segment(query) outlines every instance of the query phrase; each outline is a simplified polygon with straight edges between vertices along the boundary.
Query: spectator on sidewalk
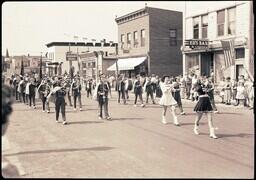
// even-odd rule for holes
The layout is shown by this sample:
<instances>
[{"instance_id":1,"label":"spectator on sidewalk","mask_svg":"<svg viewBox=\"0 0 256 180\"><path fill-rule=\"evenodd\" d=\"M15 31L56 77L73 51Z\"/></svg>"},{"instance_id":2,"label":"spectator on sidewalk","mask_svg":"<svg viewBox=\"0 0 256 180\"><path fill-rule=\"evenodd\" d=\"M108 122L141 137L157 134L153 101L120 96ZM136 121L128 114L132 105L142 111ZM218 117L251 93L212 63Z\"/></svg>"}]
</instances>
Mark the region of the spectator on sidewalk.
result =
<instances>
[{"instance_id":1,"label":"spectator on sidewalk","mask_svg":"<svg viewBox=\"0 0 256 180\"><path fill-rule=\"evenodd\" d=\"M237 101L237 105L242 106L243 104L244 108L246 106L245 97L245 91L244 82L240 81L239 83L238 81L237 93L236 97Z\"/></svg>"},{"instance_id":2,"label":"spectator on sidewalk","mask_svg":"<svg viewBox=\"0 0 256 180\"><path fill-rule=\"evenodd\" d=\"M225 95L224 93L225 104L227 105L231 105L231 99L232 91L231 90L232 86L230 81L230 77L227 77L226 80L224 88Z\"/></svg>"},{"instance_id":3,"label":"spectator on sidewalk","mask_svg":"<svg viewBox=\"0 0 256 180\"><path fill-rule=\"evenodd\" d=\"M219 85L219 89L220 93L219 94L221 98L221 103L225 103L225 98L224 100L225 92L225 77L223 77L220 82Z\"/></svg>"},{"instance_id":4,"label":"spectator on sidewalk","mask_svg":"<svg viewBox=\"0 0 256 180\"><path fill-rule=\"evenodd\" d=\"M234 101L233 105L236 105L237 103L236 97L237 91L237 83L236 79L233 79L232 83L231 81L232 91L232 100Z\"/></svg>"}]
</instances>

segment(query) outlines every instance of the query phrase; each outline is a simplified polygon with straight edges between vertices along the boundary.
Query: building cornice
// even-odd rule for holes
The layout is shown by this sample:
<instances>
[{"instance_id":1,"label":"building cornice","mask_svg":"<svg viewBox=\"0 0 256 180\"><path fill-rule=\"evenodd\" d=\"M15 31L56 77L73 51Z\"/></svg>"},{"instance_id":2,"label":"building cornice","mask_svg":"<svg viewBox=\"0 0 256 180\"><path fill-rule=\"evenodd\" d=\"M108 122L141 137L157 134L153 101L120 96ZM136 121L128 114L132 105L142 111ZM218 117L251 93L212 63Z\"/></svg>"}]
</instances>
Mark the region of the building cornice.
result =
<instances>
[{"instance_id":1,"label":"building cornice","mask_svg":"<svg viewBox=\"0 0 256 180\"><path fill-rule=\"evenodd\" d=\"M84 46L88 47L87 46L91 47L95 46L93 45L94 43L96 47L100 47L101 45L101 43L99 42L94 42L96 43L90 42L86 42L88 43L82 42L76 42L78 43L72 42L51 42L45 45L48 47L49 49L49 47L58 46ZM103 47L110 47L110 43L104 43ZM113 43L112 42L111 47L115 47L117 44L118 43Z\"/></svg>"}]
</instances>

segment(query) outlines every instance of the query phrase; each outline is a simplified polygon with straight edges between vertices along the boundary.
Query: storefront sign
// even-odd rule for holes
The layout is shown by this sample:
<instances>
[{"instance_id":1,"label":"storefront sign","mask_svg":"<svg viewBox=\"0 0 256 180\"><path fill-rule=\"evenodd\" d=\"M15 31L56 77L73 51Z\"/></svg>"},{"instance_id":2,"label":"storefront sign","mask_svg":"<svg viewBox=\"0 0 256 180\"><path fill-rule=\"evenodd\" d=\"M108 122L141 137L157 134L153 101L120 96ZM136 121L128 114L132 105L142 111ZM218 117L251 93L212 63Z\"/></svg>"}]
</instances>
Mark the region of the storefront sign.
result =
<instances>
[{"instance_id":1,"label":"storefront sign","mask_svg":"<svg viewBox=\"0 0 256 180\"><path fill-rule=\"evenodd\" d=\"M198 40L185 40L185 46L188 46L192 49L197 48L201 49L206 48L208 48L209 42L208 40L202 40L196 39Z\"/></svg>"},{"instance_id":2,"label":"storefront sign","mask_svg":"<svg viewBox=\"0 0 256 180\"><path fill-rule=\"evenodd\" d=\"M66 53L66 60L69 61L77 61L77 54L71 53Z\"/></svg>"}]
</instances>

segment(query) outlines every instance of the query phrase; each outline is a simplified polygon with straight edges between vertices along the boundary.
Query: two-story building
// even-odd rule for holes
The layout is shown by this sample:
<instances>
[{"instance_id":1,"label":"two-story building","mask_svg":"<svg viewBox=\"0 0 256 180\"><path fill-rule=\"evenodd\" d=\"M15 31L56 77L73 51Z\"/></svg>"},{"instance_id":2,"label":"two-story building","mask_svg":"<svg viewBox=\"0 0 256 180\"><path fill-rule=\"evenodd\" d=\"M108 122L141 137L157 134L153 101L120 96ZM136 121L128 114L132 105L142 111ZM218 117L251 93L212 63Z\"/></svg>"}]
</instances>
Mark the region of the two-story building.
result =
<instances>
[{"instance_id":1,"label":"two-story building","mask_svg":"<svg viewBox=\"0 0 256 180\"><path fill-rule=\"evenodd\" d=\"M60 68L62 73L66 72L69 73L70 67L74 66L74 69L75 73L81 71L81 67L80 63L79 54L97 51L103 51L105 55L109 56L114 55L116 55L117 49L117 43L95 42L52 42L47 44L46 43L47 48L49 63L47 63L47 70L50 74L54 74L58 71L55 69Z\"/></svg>"},{"instance_id":2,"label":"two-story building","mask_svg":"<svg viewBox=\"0 0 256 180\"><path fill-rule=\"evenodd\" d=\"M197 14L189 17L185 17L185 43L182 48L183 54L183 75L193 72L199 75L204 75L209 76L213 71L215 82L218 82L224 77L231 77L231 79L238 78L239 75L243 75L253 77L254 75L254 33L254 17L252 9L252 2L249 1L239 2L240 3L235 2L231 5L217 9L212 9L200 14ZM224 55L221 40L233 40L234 44L234 50L233 52L235 64L226 68L225 67ZM202 42L206 44L206 46L196 46ZM194 42L195 46L191 46Z\"/></svg>"},{"instance_id":3,"label":"two-story building","mask_svg":"<svg viewBox=\"0 0 256 180\"><path fill-rule=\"evenodd\" d=\"M180 50L182 43L182 12L148 7L144 8L117 18L115 20L118 26L118 59L117 64L108 68L109 71L114 71L118 70L120 72L127 73L129 76L141 73L163 75L163 74L176 75L182 74L182 54Z\"/></svg>"}]
</instances>

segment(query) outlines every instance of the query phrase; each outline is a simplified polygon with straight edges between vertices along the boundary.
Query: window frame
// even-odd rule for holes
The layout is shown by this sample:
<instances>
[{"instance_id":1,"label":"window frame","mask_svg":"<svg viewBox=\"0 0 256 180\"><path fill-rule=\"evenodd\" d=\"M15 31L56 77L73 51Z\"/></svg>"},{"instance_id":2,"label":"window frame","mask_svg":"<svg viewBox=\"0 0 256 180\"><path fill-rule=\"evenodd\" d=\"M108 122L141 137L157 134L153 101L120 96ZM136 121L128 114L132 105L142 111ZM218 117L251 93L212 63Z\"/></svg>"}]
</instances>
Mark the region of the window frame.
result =
<instances>
[{"instance_id":1,"label":"window frame","mask_svg":"<svg viewBox=\"0 0 256 180\"><path fill-rule=\"evenodd\" d=\"M225 17L226 15L225 14L225 9L223 9L218 11L217 12L217 36L220 37L225 35L225 25L226 21ZM218 14L221 12L223 12L224 14L224 22L218 23L218 16L219 18ZM223 26L223 34L219 34L219 27L222 26Z\"/></svg>"},{"instance_id":2,"label":"window frame","mask_svg":"<svg viewBox=\"0 0 256 180\"><path fill-rule=\"evenodd\" d=\"M206 15L202 15L201 18L201 35L202 39L207 39L208 37L208 14L204 14ZM204 23L203 18L206 17L207 21L207 23ZM206 31L206 35L204 38L204 31Z\"/></svg>"},{"instance_id":3,"label":"window frame","mask_svg":"<svg viewBox=\"0 0 256 180\"><path fill-rule=\"evenodd\" d=\"M244 59L245 57L245 48L243 47L239 47L241 48L236 48L235 51L235 59ZM241 52L243 53L242 56L238 56L239 50L241 54ZM240 51L241 49L242 51Z\"/></svg>"},{"instance_id":4,"label":"window frame","mask_svg":"<svg viewBox=\"0 0 256 180\"><path fill-rule=\"evenodd\" d=\"M133 44L136 49L138 46L138 31L134 31L133 34L134 43ZM134 36L137 35L137 38Z\"/></svg>"},{"instance_id":5,"label":"window frame","mask_svg":"<svg viewBox=\"0 0 256 180\"><path fill-rule=\"evenodd\" d=\"M169 29L169 45L172 46L177 46L177 29ZM173 38L171 35L171 31L175 32L175 36Z\"/></svg>"},{"instance_id":6,"label":"window frame","mask_svg":"<svg viewBox=\"0 0 256 180\"><path fill-rule=\"evenodd\" d=\"M130 31L128 34L127 32L127 48L130 49L131 47L131 40L132 42L131 38L132 39Z\"/></svg>"},{"instance_id":7,"label":"window frame","mask_svg":"<svg viewBox=\"0 0 256 180\"><path fill-rule=\"evenodd\" d=\"M125 35L123 34L121 34L121 49L124 49L124 47Z\"/></svg>"},{"instance_id":8,"label":"window frame","mask_svg":"<svg viewBox=\"0 0 256 180\"><path fill-rule=\"evenodd\" d=\"M233 8L228 8L227 11L227 34L230 35L236 35L236 7L231 7ZM234 34L230 33L229 32L229 28L231 23L234 23ZM231 22L230 19L230 18L229 14L230 10L234 10L234 18Z\"/></svg>"},{"instance_id":9,"label":"window frame","mask_svg":"<svg viewBox=\"0 0 256 180\"><path fill-rule=\"evenodd\" d=\"M141 37L141 47L145 47L146 38L145 37L146 36L146 32L145 29L141 29L141 36L140 37ZM143 34L144 34L144 37L143 37ZM143 32L145 32L143 33Z\"/></svg>"},{"instance_id":10,"label":"window frame","mask_svg":"<svg viewBox=\"0 0 256 180\"><path fill-rule=\"evenodd\" d=\"M199 39L199 21L200 16L195 16L197 17L193 17L192 21L193 19L193 25L192 23L193 27L193 39ZM198 20L197 24L195 24L195 19L199 19ZM195 35L195 30L197 30L197 38ZM196 25L198 25L198 27L195 28Z\"/></svg>"}]
</instances>

